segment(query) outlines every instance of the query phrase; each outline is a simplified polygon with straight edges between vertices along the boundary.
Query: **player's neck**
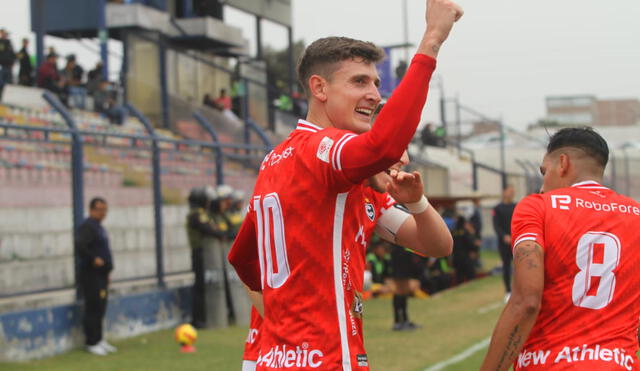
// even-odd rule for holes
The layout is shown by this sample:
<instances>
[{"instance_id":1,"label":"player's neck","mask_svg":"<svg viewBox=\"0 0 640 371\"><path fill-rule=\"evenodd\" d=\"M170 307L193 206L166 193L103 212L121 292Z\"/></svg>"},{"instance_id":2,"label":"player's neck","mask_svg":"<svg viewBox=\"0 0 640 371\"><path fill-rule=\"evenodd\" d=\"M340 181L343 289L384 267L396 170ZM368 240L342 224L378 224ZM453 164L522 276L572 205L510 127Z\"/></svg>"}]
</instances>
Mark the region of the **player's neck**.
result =
<instances>
[{"instance_id":1,"label":"player's neck","mask_svg":"<svg viewBox=\"0 0 640 371\"><path fill-rule=\"evenodd\" d=\"M317 106L317 103L310 99L309 104L309 108L308 113L305 120L317 126L324 128L331 127L335 127L331 121L324 110Z\"/></svg>"},{"instance_id":2,"label":"player's neck","mask_svg":"<svg viewBox=\"0 0 640 371\"><path fill-rule=\"evenodd\" d=\"M599 183L597 184L602 184L603 180L601 176L591 175L585 175L581 176L577 176L570 182L569 182L568 186L572 186L572 185L585 182L590 182L588 181Z\"/></svg>"}]
</instances>

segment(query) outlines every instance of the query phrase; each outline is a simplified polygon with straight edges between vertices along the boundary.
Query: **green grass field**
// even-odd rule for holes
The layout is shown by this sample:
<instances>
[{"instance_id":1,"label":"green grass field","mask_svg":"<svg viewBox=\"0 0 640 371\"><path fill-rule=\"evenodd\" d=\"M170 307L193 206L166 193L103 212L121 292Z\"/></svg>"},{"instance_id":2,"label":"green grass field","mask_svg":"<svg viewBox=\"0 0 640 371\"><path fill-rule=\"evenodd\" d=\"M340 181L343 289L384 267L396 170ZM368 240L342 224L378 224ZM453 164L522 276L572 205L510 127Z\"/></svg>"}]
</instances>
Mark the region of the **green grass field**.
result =
<instances>
[{"instance_id":1,"label":"green grass field","mask_svg":"<svg viewBox=\"0 0 640 371\"><path fill-rule=\"evenodd\" d=\"M502 308L503 289L500 277L488 277L443 292L427 299L412 299L409 304L409 314L412 321L422 325L420 329L410 332L392 332L391 299L376 299L365 302L365 342L373 370L424 370L435 364L446 360L489 337ZM104 357L93 356L79 349L55 357L24 363L0 364L1 370L65 370L151 370L155 371L220 370L239 370L247 329L242 326L215 330L200 330L197 344L198 352L191 354L181 354L173 339L172 330L161 331L113 343L120 349L117 353ZM458 370L462 371L477 370L487 348L485 348L465 359L442 369L448 371ZM483 253L483 259L486 267L494 267L498 260L495 253Z\"/></svg>"}]
</instances>

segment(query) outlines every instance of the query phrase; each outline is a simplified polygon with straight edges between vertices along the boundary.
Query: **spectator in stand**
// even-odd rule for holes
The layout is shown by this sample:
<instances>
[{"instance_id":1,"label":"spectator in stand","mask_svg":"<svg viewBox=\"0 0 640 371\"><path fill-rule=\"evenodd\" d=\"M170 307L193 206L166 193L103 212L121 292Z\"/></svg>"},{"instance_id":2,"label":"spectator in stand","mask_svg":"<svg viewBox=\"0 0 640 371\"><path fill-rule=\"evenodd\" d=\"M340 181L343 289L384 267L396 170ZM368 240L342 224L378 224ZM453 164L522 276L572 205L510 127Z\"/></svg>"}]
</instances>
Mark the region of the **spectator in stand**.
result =
<instances>
[{"instance_id":1,"label":"spectator in stand","mask_svg":"<svg viewBox=\"0 0 640 371\"><path fill-rule=\"evenodd\" d=\"M111 123L120 125L124 122L125 112L123 108L117 105L110 91L110 83L104 79L100 82L98 90L94 92L94 111L105 115Z\"/></svg>"},{"instance_id":2,"label":"spectator in stand","mask_svg":"<svg viewBox=\"0 0 640 371\"><path fill-rule=\"evenodd\" d=\"M210 94L208 93L206 93L203 98L202 103L205 106L213 108L217 108L214 104Z\"/></svg>"},{"instance_id":3,"label":"spectator in stand","mask_svg":"<svg viewBox=\"0 0 640 371\"><path fill-rule=\"evenodd\" d=\"M232 106L232 102L231 97L227 95L226 90L226 89L222 88L224 89L220 89L219 96L215 101L215 104L219 109L224 110L231 110Z\"/></svg>"},{"instance_id":4,"label":"spectator in stand","mask_svg":"<svg viewBox=\"0 0 640 371\"><path fill-rule=\"evenodd\" d=\"M421 132L421 140L424 146L430 146L445 147L446 143L444 136L444 131L442 127L434 128L432 123L427 123L423 128Z\"/></svg>"},{"instance_id":5,"label":"spectator in stand","mask_svg":"<svg viewBox=\"0 0 640 371\"><path fill-rule=\"evenodd\" d=\"M13 83L12 68L16 58L11 42L8 38L8 32L4 28L0 30L0 99L2 98L2 94L5 84L9 84Z\"/></svg>"},{"instance_id":6,"label":"spectator in stand","mask_svg":"<svg viewBox=\"0 0 640 371\"><path fill-rule=\"evenodd\" d=\"M74 54L71 54L66 57L66 64L62 72L65 81L67 86L78 86L82 85L83 78L84 74L84 70L81 66L77 64L76 57Z\"/></svg>"},{"instance_id":7,"label":"spectator in stand","mask_svg":"<svg viewBox=\"0 0 640 371\"><path fill-rule=\"evenodd\" d=\"M475 231L472 224L462 216L458 216L455 227L452 231L454 244L453 255L453 264L456 274L456 283L459 284L468 281L475 279L475 261L478 251L475 241Z\"/></svg>"},{"instance_id":8,"label":"spectator in stand","mask_svg":"<svg viewBox=\"0 0 640 371\"><path fill-rule=\"evenodd\" d=\"M59 95L62 91L61 79L58 72L57 63L58 54L52 53L53 54L48 54L44 63L42 63L38 70L37 79L37 86L48 90Z\"/></svg>"},{"instance_id":9,"label":"spectator in stand","mask_svg":"<svg viewBox=\"0 0 640 371\"><path fill-rule=\"evenodd\" d=\"M66 57L67 62L62 72L63 79L65 83L65 91L68 97L68 101L72 106L84 109L85 105L86 90L83 86L82 88L84 72L83 68L77 64L75 55L71 54Z\"/></svg>"},{"instance_id":10,"label":"spectator in stand","mask_svg":"<svg viewBox=\"0 0 640 371\"><path fill-rule=\"evenodd\" d=\"M28 86L32 86L34 84L33 71L33 67L30 55L28 51L29 39L24 37L22 40L22 47L18 53L17 58L19 62L19 78L18 80L20 85Z\"/></svg>"},{"instance_id":11,"label":"spectator in stand","mask_svg":"<svg viewBox=\"0 0 640 371\"><path fill-rule=\"evenodd\" d=\"M243 117L242 110L243 102L245 98L246 93L246 89L243 81L240 76L238 71L234 76L231 90L232 108L233 113L238 117Z\"/></svg>"},{"instance_id":12,"label":"spectator in stand","mask_svg":"<svg viewBox=\"0 0 640 371\"><path fill-rule=\"evenodd\" d=\"M102 72L102 64L99 60L96 65L94 69L89 71L87 75L87 83L86 85L88 94L93 95L99 88L100 83L103 79Z\"/></svg>"}]
</instances>

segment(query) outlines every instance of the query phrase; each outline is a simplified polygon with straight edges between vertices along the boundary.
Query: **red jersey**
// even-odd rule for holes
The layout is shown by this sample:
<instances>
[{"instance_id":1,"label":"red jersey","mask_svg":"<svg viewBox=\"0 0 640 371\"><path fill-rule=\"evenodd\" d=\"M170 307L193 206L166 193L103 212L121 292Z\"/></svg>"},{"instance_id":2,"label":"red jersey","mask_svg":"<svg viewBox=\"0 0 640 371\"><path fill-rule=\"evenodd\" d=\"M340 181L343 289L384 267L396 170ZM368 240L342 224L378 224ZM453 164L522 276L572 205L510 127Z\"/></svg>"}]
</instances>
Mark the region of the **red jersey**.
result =
<instances>
[{"instance_id":1,"label":"red jersey","mask_svg":"<svg viewBox=\"0 0 640 371\"><path fill-rule=\"evenodd\" d=\"M245 344L245 348L243 358L243 360L253 361L257 361L260 352L260 348L261 328L263 320L262 318L254 306L252 306L250 323L250 327Z\"/></svg>"},{"instance_id":2,"label":"red jersey","mask_svg":"<svg viewBox=\"0 0 640 371\"><path fill-rule=\"evenodd\" d=\"M368 360L363 346L361 321L362 307L358 295L361 291L365 262L366 237L373 229L380 210L376 206L388 202L386 196L376 196L361 184L364 180L388 168L399 159L415 132L426 97L428 84L435 67L435 60L424 55L416 55L405 77L376 120L376 124L369 132L358 135L331 127L324 129L302 119L288 138L266 156L260 169L247 215L229 254L229 260L242 280L251 290L262 291L265 311L257 370L276 369L312 369L335 370L368 369Z\"/></svg>"},{"instance_id":3,"label":"red jersey","mask_svg":"<svg viewBox=\"0 0 640 371\"><path fill-rule=\"evenodd\" d=\"M362 311L361 296L363 284L362 276L364 271L367 242L373 234L376 224L380 217L396 204L395 200L387 193L381 194L368 187L361 190L359 186L348 199L349 203L345 208L362 208L369 221L360 226L355 240L361 244L363 248L356 248L345 251L350 260L348 277L354 281L348 281L346 291L352 291L356 295L352 301L349 319L357 330L357 335L362 339L362 324L361 319ZM244 360L257 361L260 357L261 335L263 319L256 309L252 306L250 328L247 336L243 358Z\"/></svg>"},{"instance_id":4,"label":"red jersey","mask_svg":"<svg viewBox=\"0 0 640 371\"><path fill-rule=\"evenodd\" d=\"M595 182L590 181L542 194L530 195L518 204L515 210L512 223L513 247L524 240L533 240L544 249L544 288L540 312L524 347L514 364L515 370L574 370L639 370L636 354L638 350L638 319L640 315L640 277L637 272L640 262L640 204Z\"/></svg>"}]
</instances>

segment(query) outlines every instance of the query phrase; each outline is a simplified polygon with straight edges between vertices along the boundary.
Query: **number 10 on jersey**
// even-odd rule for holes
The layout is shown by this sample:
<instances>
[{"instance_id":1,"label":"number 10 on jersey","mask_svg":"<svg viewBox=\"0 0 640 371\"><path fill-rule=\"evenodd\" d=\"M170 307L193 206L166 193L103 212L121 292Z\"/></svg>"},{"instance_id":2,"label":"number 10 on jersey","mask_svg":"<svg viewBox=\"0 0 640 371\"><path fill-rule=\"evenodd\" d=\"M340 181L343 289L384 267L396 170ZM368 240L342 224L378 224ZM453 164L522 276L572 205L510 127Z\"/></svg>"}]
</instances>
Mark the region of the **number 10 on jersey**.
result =
<instances>
[{"instance_id":1,"label":"number 10 on jersey","mask_svg":"<svg viewBox=\"0 0 640 371\"><path fill-rule=\"evenodd\" d=\"M253 199L253 206L256 216L258 239L258 246L261 274L262 287L268 286L272 288L277 288L283 285L289 276L290 272L287 257L285 234L285 227L282 212L281 204L277 193L271 193L264 196L255 196Z\"/></svg>"}]
</instances>

